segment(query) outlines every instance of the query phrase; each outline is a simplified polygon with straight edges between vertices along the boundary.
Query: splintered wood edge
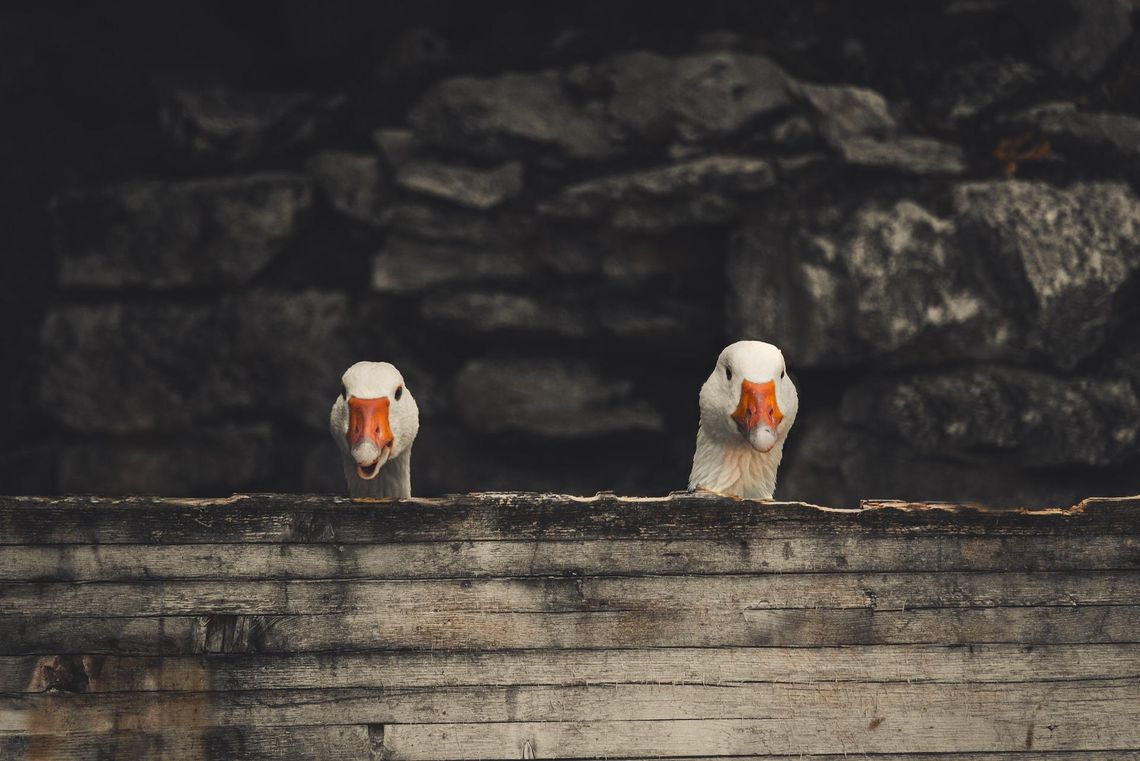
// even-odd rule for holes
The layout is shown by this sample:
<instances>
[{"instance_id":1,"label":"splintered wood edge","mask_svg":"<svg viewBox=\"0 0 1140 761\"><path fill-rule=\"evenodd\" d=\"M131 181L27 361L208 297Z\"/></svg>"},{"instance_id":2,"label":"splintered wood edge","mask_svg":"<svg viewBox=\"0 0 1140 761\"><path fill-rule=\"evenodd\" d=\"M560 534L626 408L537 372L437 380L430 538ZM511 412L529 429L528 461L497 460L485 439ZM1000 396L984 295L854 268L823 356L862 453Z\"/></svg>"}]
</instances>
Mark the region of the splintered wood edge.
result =
<instances>
[{"instance_id":1,"label":"splintered wood edge","mask_svg":"<svg viewBox=\"0 0 1140 761\"><path fill-rule=\"evenodd\" d=\"M775 512L814 512L822 515L849 516L895 512L912 514L931 513L954 513L984 515L1019 515L1029 517L1069 517L1111 510L1118 507L1134 507L1140 512L1140 495L1117 497L1088 497L1069 507L996 507L975 503L929 502L883 499L861 500L859 508L837 508L799 501L750 500L708 491L677 491L661 496L626 496L605 490L589 496L542 492L487 491L445 495L441 497L381 498L351 498L333 495L272 493L241 493L226 497L196 498L133 495L115 496L66 495L54 496L0 496L0 502L7 500L17 502L73 506L154 505L158 504L188 507L239 507L244 503L269 501L285 507L311 507L365 505L420 506L444 506L464 503L505 509L526 504L619 506L623 505L668 506L707 501L758 507Z\"/></svg>"}]
</instances>

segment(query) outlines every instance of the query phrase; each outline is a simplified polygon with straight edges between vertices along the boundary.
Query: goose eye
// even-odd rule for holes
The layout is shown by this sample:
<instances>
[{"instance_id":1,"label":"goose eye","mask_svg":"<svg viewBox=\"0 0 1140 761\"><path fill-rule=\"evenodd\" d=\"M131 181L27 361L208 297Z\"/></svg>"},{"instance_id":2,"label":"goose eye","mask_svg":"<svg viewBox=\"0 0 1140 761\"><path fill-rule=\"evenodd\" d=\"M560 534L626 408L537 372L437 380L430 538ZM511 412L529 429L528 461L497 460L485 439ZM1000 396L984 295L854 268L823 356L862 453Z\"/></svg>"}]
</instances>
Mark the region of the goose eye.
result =
<instances>
[{"instance_id":1,"label":"goose eye","mask_svg":"<svg viewBox=\"0 0 1140 761\"><path fill-rule=\"evenodd\" d=\"M725 371L726 379L730 381L731 381L732 377L732 369L726 366Z\"/></svg>"},{"instance_id":2,"label":"goose eye","mask_svg":"<svg viewBox=\"0 0 1140 761\"><path fill-rule=\"evenodd\" d=\"M781 373L780 378L782 379L785 377L786 371L787 370L782 370Z\"/></svg>"},{"instance_id":3,"label":"goose eye","mask_svg":"<svg viewBox=\"0 0 1140 761\"><path fill-rule=\"evenodd\" d=\"M399 386L395 391L394 396L397 401L401 399L403 391L403 386Z\"/></svg>"}]
</instances>

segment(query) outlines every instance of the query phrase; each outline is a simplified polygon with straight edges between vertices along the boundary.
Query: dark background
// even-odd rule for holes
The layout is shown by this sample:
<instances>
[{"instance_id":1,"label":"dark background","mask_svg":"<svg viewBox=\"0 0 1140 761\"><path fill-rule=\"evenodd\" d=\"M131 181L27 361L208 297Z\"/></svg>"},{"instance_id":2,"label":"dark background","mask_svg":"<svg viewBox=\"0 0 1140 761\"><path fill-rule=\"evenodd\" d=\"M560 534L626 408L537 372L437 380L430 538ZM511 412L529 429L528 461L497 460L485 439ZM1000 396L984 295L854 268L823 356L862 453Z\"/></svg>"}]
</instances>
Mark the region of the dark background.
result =
<instances>
[{"instance_id":1,"label":"dark background","mask_svg":"<svg viewBox=\"0 0 1140 761\"><path fill-rule=\"evenodd\" d=\"M162 2L107 0L66 6L38 3L0 8L0 321L0 491L222 494L237 490L343 491L342 475L325 422L344 367L361 357L395 362L423 410L412 470L416 494L504 488L657 494L685 487L697 419L697 392L723 344L748 336L782 345L803 399L776 496L847 506L863 498L977 499L993 503L1063 504L1085 495L1140 493L1140 38L1133 0L898 2L556 2L552 3Z\"/></svg>"}]
</instances>

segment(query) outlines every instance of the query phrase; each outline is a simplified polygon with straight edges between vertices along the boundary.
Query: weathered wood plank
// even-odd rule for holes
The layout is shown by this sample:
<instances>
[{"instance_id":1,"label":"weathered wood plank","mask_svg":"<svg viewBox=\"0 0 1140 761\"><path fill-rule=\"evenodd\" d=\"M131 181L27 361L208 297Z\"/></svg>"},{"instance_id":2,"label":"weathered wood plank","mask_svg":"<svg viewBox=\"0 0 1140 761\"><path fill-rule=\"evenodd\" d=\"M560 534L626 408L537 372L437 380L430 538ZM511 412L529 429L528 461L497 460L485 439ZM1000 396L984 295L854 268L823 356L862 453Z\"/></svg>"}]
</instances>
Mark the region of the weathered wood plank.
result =
<instances>
[{"instance_id":1,"label":"weathered wood plank","mask_svg":"<svg viewBox=\"0 0 1140 761\"><path fill-rule=\"evenodd\" d=\"M1052 751L1045 753L1034 752L958 753L856 754L843 753L837 754L816 754L809 757L813 761L1140 761L1140 751L1117 750L1106 751ZM805 761L808 757L801 754L791 755L746 755L742 756L664 757L626 759L622 761L661 761L666 758L682 758L686 761L724 761L725 757L736 761Z\"/></svg>"},{"instance_id":2,"label":"weathered wood plank","mask_svg":"<svg viewBox=\"0 0 1140 761\"><path fill-rule=\"evenodd\" d=\"M989 729L1043 720L1049 725L1077 726L1092 714L1109 733L1092 738L1080 732L1069 747L1085 747L1092 739L1098 747L1126 747L1140 740L1140 682L1129 680L974 685L885 683L818 683L806 685L763 683L711 685L649 685L639 684L387 689L303 690L209 693L133 693L87 694L47 693L36 695L0 696L0 734L64 735L119 731L149 731L176 717L180 727L292 726L303 725L581 721L618 721L720 719L755 719L828 723L860 718L864 725L881 716L904 725L926 722L926 731L941 735L981 718ZM976 750L1001 750L1006 745L972 747Z\"/></svg>"},{"instance_id":3,"label":"weathered wood plank","mask_svg":"<svg viewBox=\"0 0 1140 761\"><path fill-rule=\"evenodd\" d=\"M956 645L986 643L1045 644L1140 642L1140 606L1070 606L1066 607L955 608L896 611L855 610L631 611L604 611L559 613L431 612L313 616L238 616L114 618L61 618L53 616L0 616L0 655L79 653L149 655L236 652L282 652L399 650L550 649L743 646L794 647L888 644Z\"/></svg>"},{"instance_id":4,"label":"weathered wood plank","mask_svg":"<svg viewBox=\"0 0 1140 761\"><path fill-rule=\"evenodd\" d=\"M1087 500L1074 510L992 512L973 509L919 509L902 503L852 511L826 509L798 503L757 502L697 494L655 498L617 498L609 494L587 499L562 495L478 494L435 500L355 502L327 497L292 497L280 495L246 495L225 500L126 499L65 497L49 499L0 497L0 544L117 544L270 543L309 542L371 544L401 541L626 538L650 539L735 537L747 533L770 537L802 534L808 526L816 536L830 533L1000 535L1068 533L1136 533L1140 524L1140 498Z\"/></svg>"},{"instance_id":5,"label":"weathered wood plank","mask_svg":"<svg viewBox=\"0 0 1140 761\"><path fill-rule=\"evenodd\" d=\"M85 655L0 657L0 692L13 693L59 690L90 692L275 690L331 688L386 688L636 683L655 684L708 684L762 682L793 683L839 682L984 683L1078 680L1105 678L1140 679L1140 645L1124 644L1049 645L893 646L806 648L675 648L657 649L419 653L413 652L147 657Z\"/></svg>"},{"instance_id":6,"label":"weathered wood plank","mask_svg":"<svg viewBox=\"0 0 1140 761\"><path fill-rule=\"evenodd\" d=\"M917 608L1088 605L1140 605L1140 571L1111 572L814 574L555 578L365 581L251 581L238 585L228 582L170 582L16 583L0 584L0 616L49 610L55 616L129 617L163 615L309 615L375 613L403 614L421 611L550 612L624 610L771 609L870 608L883 611Z\"/></svg>"},{"instance_id":7,"label":"weathered wood plank","mask_svg":"<svg viewBox=\"0 0 1140 761\"><path fill-rule=\"evenodd\" d=\"M343 761L379 760L378 737L370 738L369 728L361 726L313 726L258 728L243 727L178 729L170 726L170 717L157 717L158 725L148 732L121 732L67 736L0 736L0 757L7 761Z\"/></svg>"},{"instance_id":8,"label":"weathered wood plank","mask_svg":"<svg viewBox=\"0 0 1140 761\"><path fill-rule=\"evenodd\" d=\"M1033 536L881 536L807 535L788 538L740 537L707 540L471 541L364 545L342 544L305 544L95 545L9 546L0 565L0 581L250 580L355 578L374 579L574 575L708 574L901 571L921 572L972 571L1115 570L1140 569L1140 537L1125 535L1083 535L1079 542L1064 534Z\"/></svg>"},{"instance_id":9,"label":"weathered wood plank","mask_svg":"<svg viewBox=\"0 0 1140 761\"><path fill-rule=\"evenodd\" d=\"M968 715L951 725L942 725L937 709L928 711L918 707L901 715L843 716L824 722L811 718L636 721L417 724L385 726L383 751L385 759L499 759L525 757L548 758L604 758L761 755L770 754L832 754L858 758L865 753L980 753L996 751L1032 751L1111 750L1136 747L1140 742L1136 726L1122 726L1117 719L1090 712L1073 721L1053 720L1050 711L1026 714L1019 722L992 722L983 715Z\"/></svg>"},{"instance_id":10,"label":"weathered wood plank","mask_svg":"<svg viewBox=\"0 0 1140 761\"><path fill-rule=\"evenodd\" d=\"M319 728L298 727L267 730L237 728L211 731L201 735L174 733L164 736L123 733L77 738L36 738L41 748L50 748L49 755L41 751L28 754L29 738L0 738L0 757L14 761L42 761L46 758L61 761L148 761L152 759L166 761L307 761L378 761L384 758L378 726L372 731L372 754L360 751L355 735L367 733L365 728L347 727ZM830 754L810 756L818 761L1003 761L1140 761L1140 751L1112 750L1108 751L1089 751L984 753ZM685 761L723 761L727 756L663 756L636 758L610 756L628 761L661 761L681 758ZM804 761L805 755L766 755L730 756L735 761ZM504 758L525 758L522 747L509 750L515 754ZM334 729L343 733L329 742ZM449 756L439 755L443 761Z\"/></svg>"}]
</instances>

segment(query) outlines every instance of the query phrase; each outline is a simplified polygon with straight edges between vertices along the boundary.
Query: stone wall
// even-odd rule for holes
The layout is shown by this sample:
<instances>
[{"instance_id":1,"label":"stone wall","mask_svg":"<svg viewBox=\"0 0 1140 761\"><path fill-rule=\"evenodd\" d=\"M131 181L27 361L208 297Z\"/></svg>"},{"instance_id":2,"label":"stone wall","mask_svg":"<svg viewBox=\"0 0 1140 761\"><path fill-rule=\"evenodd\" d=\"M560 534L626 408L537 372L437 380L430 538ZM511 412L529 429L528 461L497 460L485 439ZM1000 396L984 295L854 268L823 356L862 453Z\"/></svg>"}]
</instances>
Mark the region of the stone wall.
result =
<instances>
[{"instance_id":1,"label":"stone wall","mask_svg":"<svg viewBox=\"0 0 1140 761\"><path fill-rule=\"evenodd\" d=\"M341 491L342 478L325 422L344 367L358 358L390 359L402 369L423 413L412 472L417 494L504 488L656 494L685 486L696 426L696 393L724 343L746 336L782 345L803 399L777 495L838 505L885 497L1033 504L1068 503L1085 494L1140 493L1140 38L1133 0L912 3L707 2L680 8L608 3L385 6L341 3L191 4L97 3L65 16L40 7L0 12L0 98L7 104L0 156L12 169L0 183L5 243L0 309L5 325L0 491L213 494L242 490Z\"/></svg>"}]
</instances>

